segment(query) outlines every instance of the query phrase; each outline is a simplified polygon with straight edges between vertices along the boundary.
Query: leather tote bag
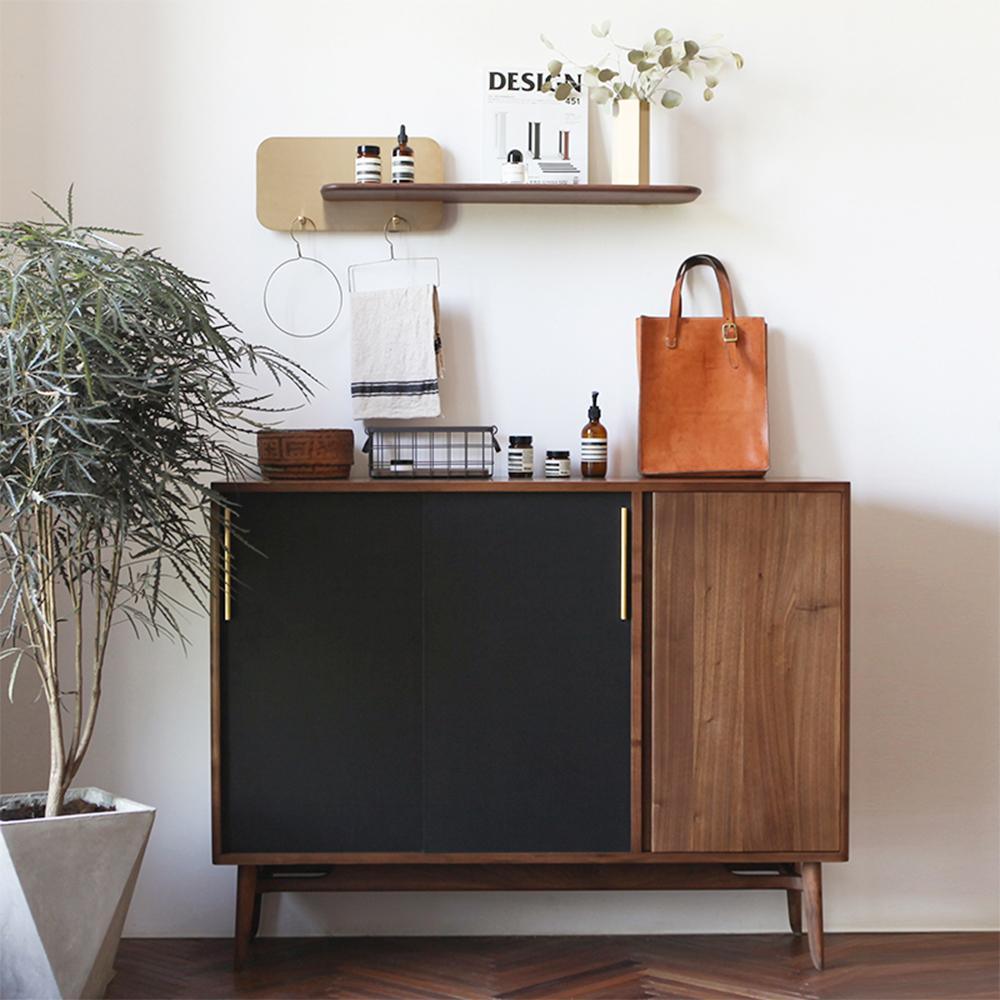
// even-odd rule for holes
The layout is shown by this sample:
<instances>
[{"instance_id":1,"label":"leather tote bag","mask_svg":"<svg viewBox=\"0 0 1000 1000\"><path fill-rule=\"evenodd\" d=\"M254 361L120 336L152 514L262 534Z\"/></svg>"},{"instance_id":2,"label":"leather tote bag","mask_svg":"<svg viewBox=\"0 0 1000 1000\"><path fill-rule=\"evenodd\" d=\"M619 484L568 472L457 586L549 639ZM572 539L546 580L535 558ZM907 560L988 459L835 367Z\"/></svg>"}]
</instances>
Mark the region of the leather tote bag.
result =
<instances>
[{"instance_id":1,"label":"leather tote bag","mask_svg":"<svg viewBox=\"0 0 1000 1000\"><path fill-rule=\"evenodd\" d=\"M640 316L637 321L637 343L639 370L639 470L645 476L763 476L769 468L766 323L762 317L735 317L731 284L720 260L704 253L687 258L677 271L668 318ZM699 265L711 267L717 278L723 311L720 317L682 317L682 287L686 272Z\"/></svg>"}]
</instances>

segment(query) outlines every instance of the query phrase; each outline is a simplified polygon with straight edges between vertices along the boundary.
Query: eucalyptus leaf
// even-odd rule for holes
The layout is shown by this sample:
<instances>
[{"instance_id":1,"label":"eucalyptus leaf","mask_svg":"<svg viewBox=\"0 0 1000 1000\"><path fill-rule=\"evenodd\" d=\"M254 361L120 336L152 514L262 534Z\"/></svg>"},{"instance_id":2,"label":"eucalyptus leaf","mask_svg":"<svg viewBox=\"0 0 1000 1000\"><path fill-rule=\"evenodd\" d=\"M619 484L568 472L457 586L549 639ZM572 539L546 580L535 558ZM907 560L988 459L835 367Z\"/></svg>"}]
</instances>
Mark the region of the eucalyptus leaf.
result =
<instances>
[{"instance_id":1,"label":"eucalyptus leaf","mask_svg":"<svg viewBox=\"0 0 1000 1000\"><path fill-rule=\"evenodd\" d=\"M617 71L608 68L604 68L599 71L597 78L601 83L608 82L618 75Z\"/></svg>"},{"instance_id":2,"label":"eucalyptus leaf","mask_svg":"<svg viewBox=\"0 0 1000 1000\"><path fill-rule=\"evenodd\" d=\"M553 43L543 34L539 34L539 38L542 44L548 48L553 50L554 46Z\"/></svg>"},{"instance_id":3,"label":"eucalyptus leaf","mask_svg":"<svg viewBox=\"0 0 1000 1000\"><path fill-rule=\"evenodd\" d=\"M657 45L669 45L673 39L673 34L669 29L663 28L655 30L654 39Z\"/></svg>"},{"instance_id":4,"label":"eucalyptus leaf","mask_svg":"<svg viewBox=\"0 0 1000 1000\"><path fill-rule=\"evenodd\" d=\"M718 79L712 76L705 76L705 83L707 88L713 89L718 86Z\"/></svg>"},{"instance_id":5,"label":"eucalyptus leaf","mask_svg":"<svg viewBox=\"0 0 1000 1000\"><path fill-rule=\"evenodd\" d=\"M629 84L623 84L617 95L622 99L630 99L635 96L635 91Z\"/></svg>"},{"instance_id":6,"label":"eucalyptus leaf","mask_svg":"<svg viewBox=\"0 0 1000 1000\"><path fill-rule=\"evenodd\" d=\"M591 92L593 101L598 104L605 104L612 98L612 91L606 87L599 87L593 89Z\"/></svg>"},{"instance_id":7,"label":"eucalyptus leaf","mask_svg":"<svg viewBox=\"0 0 1000 1000\"><path fill-rule=\"evenodd\" d=\"M559 84L555 91L555 98L559 101L564 101L573 93L573 87L569 82L564 82Z\"/></svg>"},{"instance_id":8,"label":"eucalyptus leaf","mask_svg":"<svg viewBox=\"0 0 1000 1000\"><path fill-rule=\"evenodd\" d=\"M596 37L602 38L607 36L610 30L610 21L605 20L599 24L594 23L591 27L592 34Z\"/></svg>"},{"instance_id":9,"label":"eucalyptus leaf","mask_svg":"<svg viewBox=\"0 0 1000 1000\"><path fill-rule=\"evenodd\" d=\"M744 66L744 59L742 55L734 51L732 54L736 68L741 70Z\"/></svg>"},{"instance_id":10,"label":"eucalyptus leaf","mask_svg":"<svg viewBox=\"0 0 1000 1000\"><path fill-rule=\"evenodd\" d=\"M656 66L656 63L651 62L643 60L637 64L637 70L641 73L645 73L652 69Z\"/></svg>"},{"instance_id":11,"label":"eucalyptus leaf","mask_svg":"<svg viewBox=\"0 0 1000 1000\"><path fill-rule=\"evenodd\" d=\"M541 84L540 91L544 93L552 92L552 82L549 78Z\"/></svg>"},{"instance_id":12,"label":"eucalyptus leaf","mask_svg":"<svg viewBox=\"0 0 1000 1000\"><path fill-rule=\"evenodd\" d=\"M583 74L582 80L584 85L591 88L599 86L600 82L599 77L593 74L588 71Z\"/></svg>"},{"instance_id":13,"label":"eucalyptus leaf","mask_svg":"<svg viewBox=\"0 0 1000 1000\"><path fill-rule=\"evenodd\" d=\"M700 50L700 46L695 42L691 40L685 40L683 44L687 58L693 58Z\"/></svg>"},{"instance_id":14,"label":"eucalyptus leaf","mask_svg":"<svg viewBox=\"0 0 1000 1000\"><path fill-rule=\"evenodd\" d=\"M662 106L669 109L675 108L680 105L683 99L683 95L678 91L671 89L667 89L662 93L661 102Z\"/></svg>"},{"instance_id":15,"label":"eucalyptus leaf","mask_svg":"<svg viewBox=\"0 0 1000 1000\"><path fill-rule=\"evenodd\" d=\"M703 93L704 101L711 101L714 97L714 91L710 88L706 88Z\"/></svg>"},{"instance_id":16,"label":"eucalyptus leaf","mask_svg":"<svg viewBox=\"0 0 1000 1000\"><path fill-rule=\"evenodd\" d=\"M671 48L667 46L660 54L658 61L661 67L666 68L672 65L674 61L674 56Z\"/></svg>"},{"instance_id":17,"label":"eucalyptus leaf","mask_svg":"<svg viewBox=\"0 0 1000 1000\"><path fill-rule=\"evenodd\" d=\"M638 49L633 49L628 52L627 58L630 64L635 65L646 58L646 54L644 50Z\"/></svg>"},{"instance_id":18,"label":"eucalyptus leaf","mask_svg":"<svg viewBox=\"0 0 1000 1000\"><path fill-rule=\"evenodd\" d=\"M563 63L558 60L553 60L548 63L547 68L549 74L554 77L559 75L562 71L563 67Z\"/></svg>"}]
</instances>

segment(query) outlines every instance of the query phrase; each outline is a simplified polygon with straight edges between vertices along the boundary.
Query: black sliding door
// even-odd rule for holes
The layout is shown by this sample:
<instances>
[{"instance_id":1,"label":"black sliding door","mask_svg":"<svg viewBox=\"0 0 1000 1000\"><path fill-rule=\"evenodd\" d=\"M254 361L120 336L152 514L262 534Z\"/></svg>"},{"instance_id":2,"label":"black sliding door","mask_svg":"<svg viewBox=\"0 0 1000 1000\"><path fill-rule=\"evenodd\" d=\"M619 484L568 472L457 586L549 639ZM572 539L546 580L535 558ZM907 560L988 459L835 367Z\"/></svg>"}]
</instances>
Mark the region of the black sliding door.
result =
<instances>
[{"instance_id":1,"label":"black sliding door","mask_svg":"<svg viewBox=\"0 0 1000 1000\"><path fill-rule=\"evenodd\" d=\"M433 852L629 851L630 625L620 619L620 513L629 496L600 493L437 493L424 495L424 851Z\"/></svg>"},{"instance_id":2,"label":"black sliding door","mask_svg":"<svg viewBox=\"0 0 1000 1000\"><path fill-rule=\"evenodd\" d=\"M220 733L222 848L224 852L420 851L422 846L421 789L422 632L421 623L421 496L401 494L244 493L234 523L246 530L251 548L234 542L234 595L231 621L221 623Z\"/></svg>"}]
</instances>

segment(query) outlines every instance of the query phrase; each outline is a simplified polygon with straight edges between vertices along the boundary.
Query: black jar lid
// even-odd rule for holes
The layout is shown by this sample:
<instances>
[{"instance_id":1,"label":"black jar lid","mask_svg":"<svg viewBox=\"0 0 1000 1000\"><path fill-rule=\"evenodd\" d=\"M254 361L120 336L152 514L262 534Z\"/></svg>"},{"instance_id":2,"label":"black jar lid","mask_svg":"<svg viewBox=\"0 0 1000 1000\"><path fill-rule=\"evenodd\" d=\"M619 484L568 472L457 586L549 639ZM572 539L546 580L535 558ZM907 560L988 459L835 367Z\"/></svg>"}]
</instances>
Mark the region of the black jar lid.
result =
<instances>
[{"instance_id":1,"label":"black jar lid","mask_svg":"<svg viewBox=\"0 0 1000 1000\"><path fill-rule=\"evenodd\" d=\"M380 147L377 145L359 145L357 148L357 154L363 154L380 155Z\"/></svg>"},{"instance_id":2,"label":"black jar lid","mask_svg":"<svg viewBox=\"0 0 1000 1000\"><path fill-rule=\"evenodd\" d=\"M515 448L532 447L533 437L529 435L523 435L521 436L509 436L509 446Z\"/></svg>"},{"instance_id":3,"label":"black jar lid","mask_svg":"<svg viewBox=\"0 0 1000 1000\"><path fill-rule=\"evenodd\" d=\"M569 460L570 454L568 450L550 450L546 452L546 457L549 459L564 459Z\"/></svg>"}]
</instances>

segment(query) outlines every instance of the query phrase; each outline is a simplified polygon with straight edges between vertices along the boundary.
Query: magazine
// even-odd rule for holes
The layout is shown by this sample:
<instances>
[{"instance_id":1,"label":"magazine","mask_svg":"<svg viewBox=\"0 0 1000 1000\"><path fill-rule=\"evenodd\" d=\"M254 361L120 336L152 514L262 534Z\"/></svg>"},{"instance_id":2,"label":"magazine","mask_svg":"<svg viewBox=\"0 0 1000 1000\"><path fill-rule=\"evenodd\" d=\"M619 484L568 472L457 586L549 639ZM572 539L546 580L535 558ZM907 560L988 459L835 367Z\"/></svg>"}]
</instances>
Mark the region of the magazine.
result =
<instances>
[{"instance_id":1,"label":"magazine","mask_svg":"<svg viewBox=\"0 0 1000 1000\"><path fill-rule=\"evenodd\" d=\"M563 73L552 80L553 86L566 81L574 88L566 101L557 101L551 91L542 91L541 87L549 78L547 71L535 68L487 69L485 79L485 105L481 179L485 184L502 182L502 168L512 150L520 151L526 168L524 180L528 183L586 184L588 177L588 111L586 97L579 74Z\"/></svg>"}]
</instances>

